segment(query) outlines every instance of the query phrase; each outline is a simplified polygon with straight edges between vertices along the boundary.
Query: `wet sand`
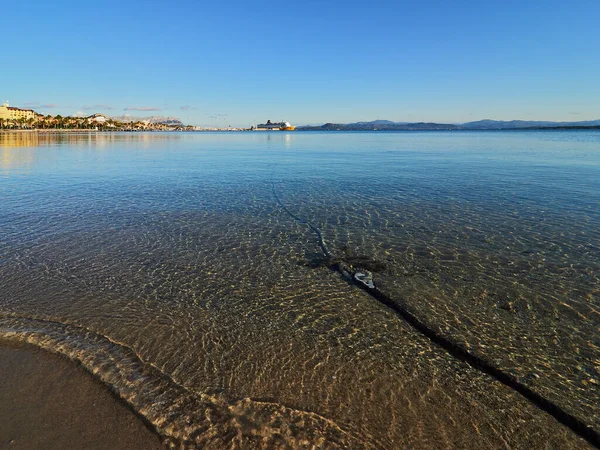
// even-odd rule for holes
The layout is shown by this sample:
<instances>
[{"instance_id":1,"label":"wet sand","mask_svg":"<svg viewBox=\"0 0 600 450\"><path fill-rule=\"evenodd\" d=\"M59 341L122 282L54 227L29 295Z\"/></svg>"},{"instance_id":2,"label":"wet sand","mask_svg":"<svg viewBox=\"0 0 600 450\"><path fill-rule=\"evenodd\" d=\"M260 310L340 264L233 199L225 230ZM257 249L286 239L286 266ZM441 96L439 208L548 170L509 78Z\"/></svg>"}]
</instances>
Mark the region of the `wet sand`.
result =
<instances>
[{"instance_id":1,"label":"wet sand","mask_svg":"<svg viewBox=\"0 0 600 450\"><path fill-rule=\"evenodd\" d=\"M88 450L97 449L163 449L160 438L137 416L104 386L95 380L82 368L64 358L39 350L32 346L0 341L0 449L67 449L84 448Z\"/></svg>"}]
</instances>

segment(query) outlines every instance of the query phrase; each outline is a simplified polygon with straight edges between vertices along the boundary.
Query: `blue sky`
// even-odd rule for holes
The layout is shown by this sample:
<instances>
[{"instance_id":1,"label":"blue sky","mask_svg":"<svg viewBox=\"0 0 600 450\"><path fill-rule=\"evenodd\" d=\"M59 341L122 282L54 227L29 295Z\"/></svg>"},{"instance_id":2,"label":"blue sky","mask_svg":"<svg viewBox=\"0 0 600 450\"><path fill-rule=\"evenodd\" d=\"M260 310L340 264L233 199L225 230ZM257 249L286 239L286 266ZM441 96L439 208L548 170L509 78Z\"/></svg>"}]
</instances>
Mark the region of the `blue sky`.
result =
<instances>
[{"instance_id":1,"label":"blue sky","mask_svg":"<svg viewBox=\"0 0 600 450\"><path fill-rule=\"evenodd\" d=\"M271 119L299 124L384 119L399 121L462 122L486 118L499 119L579 120L600 119L600 1L431 1L335 1L273 2L232 0L227 2L179 1L29 1L3 3L0 13L4 36L9 36L1 51L0 96L14 105L52 114L92 113L175 116L195 125L243 126Z\"/></svg>"}]
</instances>

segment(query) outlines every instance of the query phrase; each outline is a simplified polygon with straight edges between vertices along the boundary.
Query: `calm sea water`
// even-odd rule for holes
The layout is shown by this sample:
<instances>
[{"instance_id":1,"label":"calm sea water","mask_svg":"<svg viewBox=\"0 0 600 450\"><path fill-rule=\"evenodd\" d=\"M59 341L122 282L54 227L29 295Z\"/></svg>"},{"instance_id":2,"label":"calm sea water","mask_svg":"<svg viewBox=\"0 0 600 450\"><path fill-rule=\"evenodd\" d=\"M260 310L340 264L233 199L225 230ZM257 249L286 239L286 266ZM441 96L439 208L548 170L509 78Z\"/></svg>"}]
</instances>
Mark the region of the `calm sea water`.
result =
<instances>
[{"instance_id":1,"label":"calm sea water","mask_svg":"<svg viewBox=\"0 0 600 450\"><path fill-rule=\"evenodd\" d=\"M380 291L444 337L503 371L600 432L600 132L539 132L84 134L0 133L0 338L29 342L79 362L145 417L172 446L263 448L402 448L463 447L581 448L588 444L516 392L436 346L394 312L326 266L314 224L335 259L363 262Z\"/></svg>"}]
</instances>

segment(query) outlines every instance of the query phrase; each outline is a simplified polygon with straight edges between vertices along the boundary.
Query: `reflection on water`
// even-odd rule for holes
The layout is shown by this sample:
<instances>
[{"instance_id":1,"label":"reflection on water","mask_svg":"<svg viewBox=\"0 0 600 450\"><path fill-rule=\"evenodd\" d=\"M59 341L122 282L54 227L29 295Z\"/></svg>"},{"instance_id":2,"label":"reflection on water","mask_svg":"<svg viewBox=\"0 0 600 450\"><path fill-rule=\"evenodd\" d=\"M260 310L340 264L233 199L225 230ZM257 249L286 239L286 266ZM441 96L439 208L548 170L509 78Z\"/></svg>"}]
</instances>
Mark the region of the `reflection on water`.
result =
<instances>
[{"instance_id":1,"label":"reflection on water","mask_svg":"<svg viewBox=\"0 0 600 450\"><path fill-rule=\"evenodd\" d=\"M303 221L317 225L335 258L369 263L379 289L439 333L510 374L595 429L600 429L600 353L598 335L600 304L600 219L599 134L584 132L477 133L256 133L222 134L98 133L40 134L35 145L25 133L0 134L0 191L3 201L0 213L0 337L28 341L76 360L111 387L174 444L189 442L205 448L240 447L283 447L400 448L464 447L583 448L586 443L505 385L454 358L410 327L395 313L318 262L323 257L314 233ZM302 220L293 220L274 199L273 187L286 207Z\"/></svg>"},{"instance_id":2,"label":"reflection on water","mask_svg":"<svg viewBox=\"0 0 600 450\"><path fill-rule=\"evenodd\" d=\"M20 168L25 169L31 166L35 161L36 151L28 148L23 148L16 150L12 148L0 148L0 169L10 171Z\"/></svg>"},{"instance_id":3,"label":"reflection on water","mask_svg":"<svg viewBox=\"0 0 600 450\"><path fill-rule=\"evenodd\" d=\"M55 132L47 130L45 131L32 131L0 132L0 147L10 148L23 147L32 147L65 145L74 144L78 146L85 146L104 147L111 144L128 142L133 143L137 146L141 144L160 141L177 141L181 139L181 134L177 133L119 133L80 131L64 132Z\"/></svg>"}]
</instances>

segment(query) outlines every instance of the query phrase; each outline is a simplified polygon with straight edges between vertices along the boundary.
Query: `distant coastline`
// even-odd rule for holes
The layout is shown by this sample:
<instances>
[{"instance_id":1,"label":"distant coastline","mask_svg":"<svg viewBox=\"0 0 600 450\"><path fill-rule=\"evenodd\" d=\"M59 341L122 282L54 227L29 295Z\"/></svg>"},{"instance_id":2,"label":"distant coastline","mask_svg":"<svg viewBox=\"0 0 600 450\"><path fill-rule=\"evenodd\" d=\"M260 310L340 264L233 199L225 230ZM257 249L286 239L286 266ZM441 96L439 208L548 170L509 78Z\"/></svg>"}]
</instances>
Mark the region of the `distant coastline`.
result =
<instances>
[{"instance_id":1,"label":"distant coastline","mask_svg":"<svg viewBox=\"0 0 600 450\"><path fill-rule=\"evenodd\" d=\"M377 120L369 122L358 122L346 124L332 123L328 123L318 126L299 126L295 129L299 131L477 131L510 130L538 130L561 129L600 129L600 120L587 121L581 122L554 122L532 121L506 121L484 120L459 124L443 124L431 122L417 122L413 123L401 122L394 122L386 120Z\"/></svg>"},{"instance_id":2,"label":"distant coastline","mask_svg":"<svg viewBox=\"0 0 600 450\"><path fill-rule=\"evenodd\" d=\"M392 132L434 132L439 131L466 132L519 132L542 131L600 131L600 126L559 126L555 127L504 128L490 129L480 129L458 128L449 129L443 128L414 128L392 129L363 129L343 128L299 127L295 132L351 132L351 131L369 133ZM92 128L82 128L78 129L66 128L60 128L44 129L40 128L26 129L4 129L0 128L0 133L38 133L45 134L68 133L107 133L128 132L132 133L147 132L189 132L196 133L219 132L256 132L250 128L204 128L189 126L191 127L173 128L147 128L143 129L123 128L100 129ZM266 131L269 133L288 133L285 131Z\"/></svg>"},{"instance_id":3,"label":"distant coastline","mask_svg":"<svg viewBox=\"0 0 600 450\"><path fill-rule=\"evenodd\" d=\"M252 126L246 127L203 127L184 124L178 117L164 117L160 116L142 117L121 116L111 117L98 113L85 117L44 116L33 111L10 107L5 103L2 107L4 112L0 111L0 130L9 131L44 132L86 132L185 131L189 132L234 131L293 131L294 127L265 129ZM368 122L340 123L329 122L321 125L302 125L295 127L296 131L353 131L374 132L397 131L480 131L575 130L600 130L600 120L571 122L529 121L518 120L502 121L486 119L477 121L457 124L426 122L395 122L387 120L376 120Z\"/></svg>"},{"instance_id":4,"label":"distant coastline","mask_svg":"<svg viewBox=\"0 0 600 450\"><path fill-rule=\"evenodd\" d=\"M128 132L134 133L143 132L224 132L230 132L253 131L249 128L203 128L191 126L185 127L162 127L138 129L139 128L129 128L125 127L121 128L49 128L29 128L25 129L13 128L0 128L0 133L31 133L29 134L38 133L46 134L61 133L105 133Z\"/></svg>"}]
</instances>

